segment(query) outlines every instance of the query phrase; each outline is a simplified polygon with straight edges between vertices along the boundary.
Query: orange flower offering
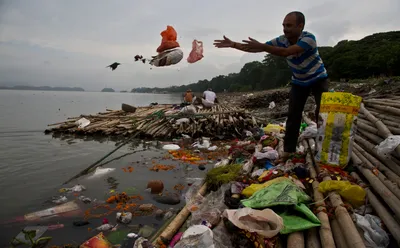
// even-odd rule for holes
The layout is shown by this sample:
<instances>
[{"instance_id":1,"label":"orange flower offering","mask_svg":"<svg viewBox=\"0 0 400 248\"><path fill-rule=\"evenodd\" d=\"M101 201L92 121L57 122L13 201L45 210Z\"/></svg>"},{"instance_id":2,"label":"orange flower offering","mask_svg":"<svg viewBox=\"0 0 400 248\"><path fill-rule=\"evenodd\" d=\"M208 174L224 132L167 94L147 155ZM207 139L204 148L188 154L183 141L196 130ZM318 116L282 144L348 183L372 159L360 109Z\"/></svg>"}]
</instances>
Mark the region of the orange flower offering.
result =
<instances>
[{"instance_id":1,"label":"orange flower offering","mask_svg":"<svg viewBox=\"0 0 400 248\"><path fill-rule=\"evenodd\" d=\"M180 184L178 184L174 186L174 190L176 190L180 191L184 189L184 185Z\"/></svg>"},{"instance_id":2,"label":"orange flower offering","mask_svg":"<svg viewBox=\"0 0 400 248\"><path fill-rule=\"evenodd\" d=\"M121 169L125 172L129 172L129 173L133 172L134 168L130 166L129 166L125 168L123 168Z\"/></svg>"},{"instance_id":3,"label":"orange flower offering","mask_svg":"<svg viewBox=\"0 0 400 248\"><path fill-rule=\"evenodd\" d=\"M155 165L148 170L153 171L158 171L162 170L167 171L172 170L177 166L171 165L167 165L157 164Z\"/></svg>"}]
</instances>

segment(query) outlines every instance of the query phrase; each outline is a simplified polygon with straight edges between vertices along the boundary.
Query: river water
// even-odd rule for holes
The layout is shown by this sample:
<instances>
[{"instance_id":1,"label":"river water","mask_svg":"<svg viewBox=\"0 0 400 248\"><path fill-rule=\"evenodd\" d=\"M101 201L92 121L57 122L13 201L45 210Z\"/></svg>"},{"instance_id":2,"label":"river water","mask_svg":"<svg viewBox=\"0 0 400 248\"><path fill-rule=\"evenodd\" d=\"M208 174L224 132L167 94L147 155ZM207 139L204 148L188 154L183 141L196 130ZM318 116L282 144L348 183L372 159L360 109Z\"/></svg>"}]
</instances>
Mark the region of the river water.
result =
<instances>
[{"instance_id":1,"label":"river water","mask_svg":"<svg viewBox=\"0 0 400 248\"><path fill-rule=\"evenodd\" d=\"M162 161L166 152L155 147L143 147L143 141L134 142L122 148L106 160L116 159L109 163L104 167L117 169L107 176L93 179L83 178L68 185L62 185L62 183L115 148L116 142L108 139L98 140L66 139L54 138L50 135L45 135L43 131L47 128L47 124L63 121L68 117L102 112L106 109L120 109L122 103L138 106L146 106L153 102L164 103L177 103L181 101L179 95L159 94L143 94L123 93L24 91L1 90L0 95L0 200L1 204L0 219L0 247L5 247L8 243L23 227L38 223L8 222L27 213L38 211L55 205L48 202L52 196L59 195L58 189L67 186L72 186L78 182L86 186L85 196L103 200L111 188L106 179L109 175L117 180L117 190L121 191L130 187L136 188L144 197L143 203L151 203L156 204L145 190L148 179L162 180L166 189L172 192L173 186L179 183L184 184L185 177L203 176L204 172L195 168L191 170L179 169L181 165L177 165L178 170L157 172L148 171L152 160ZM60 245L68 243L78 244L96 234L88 231L88 227L95 228L101 224L101 220L92 220L90 225L78 228L72 225L73 220L82 220L82 216L73 218L51 219L45 221L42 225L57 224L64 224L64 228L47 232L44 236L53 236L52 244ZM133 223L152 225L156 228L163 224L149 217L139 217L134 219ZM135 170L131 173L125 173L121 168L131 165ZM167 210L170 206L163 204L156 206ZM115 215L108 217L111 223L115 224ZM162 162L171 164L176 161Z\"/></svg>"}]
</instances>

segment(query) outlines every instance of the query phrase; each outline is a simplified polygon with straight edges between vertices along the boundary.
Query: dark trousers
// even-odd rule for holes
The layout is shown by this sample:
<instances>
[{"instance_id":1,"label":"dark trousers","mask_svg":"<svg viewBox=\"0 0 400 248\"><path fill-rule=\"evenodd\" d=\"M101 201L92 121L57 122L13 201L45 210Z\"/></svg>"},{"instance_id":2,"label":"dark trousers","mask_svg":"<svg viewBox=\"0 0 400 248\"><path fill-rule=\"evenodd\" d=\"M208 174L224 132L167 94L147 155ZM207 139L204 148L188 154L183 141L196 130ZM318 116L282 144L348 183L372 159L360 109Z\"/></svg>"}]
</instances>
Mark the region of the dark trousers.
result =
<instances>
[{"instance_id":1,"label":"dark trousers","mask_svg":"<svg viewBox=\"0 0 400 248\"><path fill-rule=\"evenodd\" d=\"M292 85L289 98L289 105L288 118L286 124L286 131L284 141L284 151L291 153L296 152L296 148L298 140L302 117L302 113L304 109L305 104L311 92L313 95L317 106L315 113L316 118L315 122L318 123L319 112L322 93L328 91L329 83L329 79L322 79L316 82L309 86Z\"/></svg>"}]
</instances>

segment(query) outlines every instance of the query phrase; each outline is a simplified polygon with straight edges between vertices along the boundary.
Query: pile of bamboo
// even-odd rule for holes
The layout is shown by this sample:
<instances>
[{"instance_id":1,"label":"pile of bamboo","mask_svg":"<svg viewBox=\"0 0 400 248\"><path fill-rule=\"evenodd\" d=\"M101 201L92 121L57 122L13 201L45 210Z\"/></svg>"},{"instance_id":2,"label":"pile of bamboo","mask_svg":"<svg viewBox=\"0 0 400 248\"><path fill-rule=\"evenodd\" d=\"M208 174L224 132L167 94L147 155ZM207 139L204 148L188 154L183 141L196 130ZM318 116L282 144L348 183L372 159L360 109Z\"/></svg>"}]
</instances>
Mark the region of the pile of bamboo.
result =
<instances>
[{"instance_id":1,"label":"pile of bamboo","mask_svg":"<svg viewBox=\"0 0 400 248\"><path fill-rule=\"evenodd\" d=\"M168 138L183 134L189 135L193 137L200 136L205 136L214 137L220 135L231 136L232 134L241 135L244 129L258 126L257 120L248 113L242 109L234 107L218 105L211 108L206 108L198 109L196 113L192 114L179 113L179 110L174 110L172 105L157 105L148 107L139 107L133 112L129 112L121 110L111 110L93 115L82 115L78 117L71 117L66 121L59 123L49 124L55 128L47 129L44 133L63 134L75 134L92 135L96 134L106 136L128 136L136 134L154 138ZM75 121L84 118L89 120L90 124L83 128L79 128ZM184 122L181 122L184 117ZM177 122L180 118L182 120Z\"/></svg>"}]
</instances>

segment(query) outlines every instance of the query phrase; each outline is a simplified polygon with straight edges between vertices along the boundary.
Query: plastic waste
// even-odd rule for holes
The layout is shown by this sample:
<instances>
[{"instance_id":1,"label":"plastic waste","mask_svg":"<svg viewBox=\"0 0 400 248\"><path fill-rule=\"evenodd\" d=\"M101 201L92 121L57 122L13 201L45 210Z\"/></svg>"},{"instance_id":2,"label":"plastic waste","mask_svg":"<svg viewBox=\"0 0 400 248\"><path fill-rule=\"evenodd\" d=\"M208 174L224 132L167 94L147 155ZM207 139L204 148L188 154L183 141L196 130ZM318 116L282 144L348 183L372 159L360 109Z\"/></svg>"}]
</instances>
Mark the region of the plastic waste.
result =
<instances>
[{"instance_id":1,"label":"plastic waste","mask_svg":"<svg viewBox=\"0 0 400 248\"><path fill-rule=\"evenodd\" d=\"M168 145L164 145L162 148L165 150L179 150L180 148L180 146L175 144L166 144Z\"/></svg>"},{"instance_id":2,"label":"plastic waste","mask_svg":"<svg viewBox=\"0 0 400 248\"><path fill-rule=\"evenodd\" d=\"M323 122L319 123L318 136L316 139L316 145L318 151L315 157L316 161L326 165L335 166L342 168L346 167L350 159L356 128L356 122L362 98L349 93L337 92L326 92L322 94L320 113Z\"/></svg>"},{"instance_id":3,"label":"plastic waste","mask_svg":"<svg viewBox=\"0 0 400 248\"><path fill-rule=\"evenodd\" d=\"M89 125L90 124L90 120L89 120L85 118L82 118L78 120L74 123L78 125L78 128L83 128Z\"/></svg>"},{"instance_id":4,"label":"plastic waste","mask_svg":"<svg viewBox=\"0 0 400 248\"><path fill-rule=\"evenodd\" d=\"M150 238L152 234L156 231L156 229L148 225L143 225L145 226L141 227L138 233L139 236L146 238Z\"/></svg>"},{"instance_id":5,"label":"plastic waste","mask_svg":"<svg viewBox=\"0 0 400 248\"><path fill-rule=\"evenodd\" d=\"M135 242L134 246L132 247L135 248L154 248L154 247L150 241L143 237L139 237Z\"/></svg>"},{"instance_id":6,"label":"plastic waste","mask_svg":"<svg viewBox=\"0 0 400 248\"><path fill-rule=\"evenodd\" d=\"M92 179L101 177L105 175L114 171L115 171L115 168L105 168L97 167L92 175L88 177L88 179Z\"/></svg>"},{"instance_id":7,"label":"plastic waste","mask_svg":"<svg viewBox=\"0 0 400 248\"><path fill-rule=\"evenodd\" d=\"M254 163L253 165L253 160L251 159L247 161L243 166L243 171L244 173L248 173L252 170Z\"/></svg>"},{"instance_id":8,"label":"plastic waste","mask_svg":"<svg viewBox=\"0 0 400 248\"><path fill-rule=\"evenodd\" d=\"M324 193L332 191L337 191L344 199L350 203L355 207L359 207L363 205L365 201L366 192L363 188L358 185L352 184L348 181L337 181L332 180L328 181L324 181L319 184L318 190L322 193Z\"/></svg>"},{"instance_id":9,"label":"plastic waste","mask_svg":"<svg viewBox=\"0 0 400 248\"><path fill-rule=\"evenodd\" d=\"M273 101L269 103L269 107L267 108L271 109L274 109L275 107L276 106L274 101Z\"/></svg>"},{"instance_id":10,"label":"plastic waste","mask_svg":"<svg viewBox=\"0 0 400 248\"><path fill-rule=\"evenodd\" d=\"M188 185L190 185L184 196L187 206L188 210L192 212L197 210L199 205L201 204L204 198L199 194L198 195L198 191L201 187L205 179L201 178L188 178L185 180Z\"/></svg>"},{"instance_id":11,"label":"plastic waste","mask_svg":"<svg viewBox=\"0 0 400 248\"><path fill-rule=\"evenodd\" d=\"M400 145L400 135L393 135L388 137L378 145L376 147L378 155L379 154L386 156L388 155L396 149L396 147Z\"/></svg>"},{"instance_id":12,"label":"plastic waste","mask_svg":"<svg viewBox=\"0 0 400 248\"><path fill-rule=\"evenodd\" d=\"M252 172L251 176L252 178L261 176L264 172L266 170L263 168L256 170Z\"/></svg>"},{"instance_id":13,"label":"plastic waste","mask_svg":"<svg viewBox=\"0 0 400 248\"><path fill-rule=\"evenodd\" d=\"M86 190L85 186L78 184L69 189L69 191L76 192L80 192Z\"/></svg>"},{"instance_id":14,"label":"plastic waste","mask_svg":"<svg viewBox=\"0 0 400 248\"><path fill-rule=\"evenodd\" d=\"M192 148L193 147L200 149L207 149L209 148L211 144L210 142L210 138L203 137L202 140L201 144L200 142L194 142L196 143L192 144Z\"/></svg>"},{"instance_id":15,"label":"plastic waste","mask_svg":"<svg viewBox=\"0 0 400 248\"><path fill-rule=\"evenodd\" d=\"M172 48L174 49L166 50L164 51L155 56L152 56L152 58L150 61L150 65L152 65L158 67L168 66L176 64L180 62L183 58L183 53L181 49L177 48Z\"/></svg>"},{"instance_id":16,"label":"plastic waste","mask_svg":"<svg viewBox=\"0 0 400 248\"><path fill-rule=\"evenodd\" d=\"M24 220L27 221L34 221L43 218L47 218L59 216L72 216L79 215L81 211L78 204L74 201L70 201L50 208L35 212L24 215Z\"/></svg>"},{"instance_id":17,"label":"plastic waste","mask_svg":"<svg viewBox=\"0 0 400 248\"><path fill-rule=\"evenodd\" d=\"M35 231L35 235L36 234L32 239L34 241L35 241L44 235L44 234L48 229L48 227L46 226L28 226L24 228L23 231L27 232L31 231ZM22 244L22 242L26 243L30 243L29 239L27 239L26 234L21 231L11 242L12 244L16 246Z\"/></svg>"},{"instance_id":18,"label":"plastic waste","mask_svg":"<svg viewBox=\"0 0 400 248\"><path fill-rule=\"evenodd\" d=\"M202 225L196 225L189 227L183 234L181 240L173 247L178 248L191 248L189 247L198 248L213 248L215 247L213 241L213 233L211 229L206 226Z\"/></svg>"},{"instance_id":19,"label":"plastic waste","mask_svg":"<svg viewBox=\"0 0 400 248\"><path fill-rule=\"evenodd\" d=\"M92 202L92 200L88 197L83 196L79 196L78 199L80 199L83 203L87 204Z\"/></svg>"},{"instance_id":20,"label":"plastic waste","mask_svg":"<svg viewBox=\"0 0 400 248\"><path fill-rule=\"evenodd\" d=\"M181 118L175 121L177 122L174 124L179 125L182 123L188 123L191 121L187 118Z\"/></svg>"},{"instance_id":21,"label":"plastic waste","mask_svg":"<svg viewBox=\"0 0 400 248\"><path fill-rule=\"evenodd\" d=\"M229 159L224 159L218 162L214 165L214 168L216 168L228 165L229 163Z\"/></svg>"},{"instance_id":22,"label":"plastic waste","mask_svg":"<svg viewBox=\"0 0 400 248\"><path fill-rule=\"evenodd\" d=\"M192 105L190 105L183 107L180 111L180 113L193 114L195 114L197 112L196 107Z\"/></svg>"},{"instance_id":23,"label":"plastic waste","mask_svg":"<svg viewBox=\"0 0 400 248\"><path fill-rule=\"evenodd\" d=\"M166 50L172 49L178 47L179 47L179 43L177 41L177 33L175 29L171 26L168 25L166 29L159 34L162 36L162 40L160 45L157 49L157 52L160 53L165 51Z\"/></svg>"},{"instance_id":24,"label":"plastic waste","mask_svg":"<svg viewBox=\"0 0 400 248\"><path fill-rule=\"evenodd\" d=\"M263 130L266 134L268 133L272 133L279 134L282 130L286 130L284 128L279 125L275 124L268 124L267 126L263 128Z\"/></svg>"},{"instance_id":25,"label":"plastic waste","mask_svg":"<svg viewBox=\"0 0 400 248\"><path fill-rule=\"evenodd\" d=\"M114 226L110 224L104 224L96 228L97 231L106 231L111 230Z\"/></svg>"},{"instance_id":26,"label":"plastic waste","mask_svg":"<svg viewBox=\"0 0 400 248\"><path fill-rule=\"evenodd\" d=\"M57 204L61 204L66 202L68 201L67 197L63 196L56 196L58 197L53 197L52 202L53 203Z\"/></svg>"},{"instance_id":27,"label":"plastic waste","mask_svg":"<svg viewBox=\"0 0 400 248\"><path fill-rule=\"evenodd\" d=\"M214 229L213 227L214 243L215 247L222 248L230 248L234 247L231 241L231 235L226 228L222 220Z\"/></svg>"},{"instance_id":28,"label":"plastic waste","mask_svg":"<svg viewBox=\"0 0 400 248\"><path fill-rule=\"evenodd\" d=\"M311 124L306 127L299 137L300 140L311 138L313 138L317 137L318 133L317 124L314 122L311 123Z\"/></svg>"},{"instance_id":29,"label":"plastic waste","mask_svg":"<svg viewBox=\"0 0 400 248\"><path fill-rule=\"evenodd\" d=\"M273 179L262 184L252 184L244 189L241 193L243 195L248 198L258 191L275 183L277 183L288 179L284 177L278 177L274 179Z\"/></svg>"},{"instance_id":30,"label":"plastic waste","mask_svg":"<svg viewBox=\"0 0 400 248\"><path fill-rule=\"evenodd\" d=\"M203 42L201 41L193 40L192 45L192 49L187 59L187 62L190 63L194 63L200 60L204 57L203 54Z\"/></svg>"},{"instance_id":31,"label":"plastic waste","mask_svg":"<svg viewBox=\"0 0 400 248\"><path fill-rule=\"evenodd\" d=\"M278 152L276 150L272 149L273 150L270 150L266 152L260 152L256 151L254 154L254 157L258 160L265 159L276 160L279 156Z\"/></svg>"},{"instance_id":32,"label":"plastic waste","mask_svg":"<svg viewBox=\"0 0 400 248\"><path fill-rule=\"evenodd\" d=\"M237 227L241 229L246 230L250 232L255 232L267 238L270 238L275 236L282 230L283 226L283 219L272 210L271 209L257 210L245 207L240 209L234 210L228 209L224 211L223 216L225 217Z\"/></svg>"},{"instance_id":33,"label":"plastic waste","mask_svg":"<svg viewBox=\"0 0 400 248\"><path fill-rule=\"evenodd\" d=\"M367 214L364 216L355 213L356 221L357 226L363 230L364 232L364 242L366 246L366 247L375 248L384 248L388 246L390 242L390 240L388 234L381 228L382 224L382 223L379 217L373 215Z\"/></svg>"},{"instance_id":34,"label":"plastic waste","mask_svg":"<svg viewBox=\"0 0 400 248\"><path fill-rule=\"evenodd\" d=\"M112 246L112 245L106 238L102 232L100 233L86 241L80 245L80 248L100 248L98 247L105 248L111 248Z\"/></svg>"},{"instance_id":35,"label":"plastic waste","mask_svg":"<svg viewBox=\"0 0 400 248\"><path fill-rule=\"evenodd\" d=\"M213 151L217 150L217 148L219 148L215 145L210 147L206 150Z\"/></svg>"},{"instance_id":36,"label":"plastic waste","mask_svg":"<svg viewBox=\"0 0 400 248\"><path fill-rule=\"evenodd\" d=\"M132 218L132 213L130 212L118 212L116 215L116 219L122 223L127 224L129 224L131 222Z\"/></svg>"}]
</instances>

